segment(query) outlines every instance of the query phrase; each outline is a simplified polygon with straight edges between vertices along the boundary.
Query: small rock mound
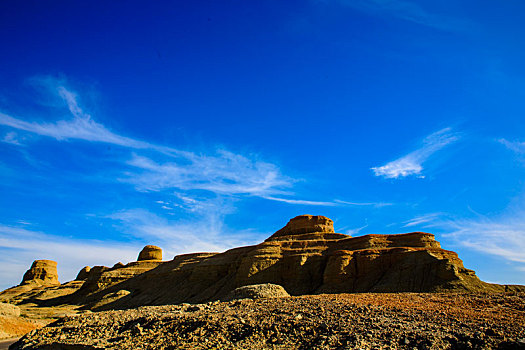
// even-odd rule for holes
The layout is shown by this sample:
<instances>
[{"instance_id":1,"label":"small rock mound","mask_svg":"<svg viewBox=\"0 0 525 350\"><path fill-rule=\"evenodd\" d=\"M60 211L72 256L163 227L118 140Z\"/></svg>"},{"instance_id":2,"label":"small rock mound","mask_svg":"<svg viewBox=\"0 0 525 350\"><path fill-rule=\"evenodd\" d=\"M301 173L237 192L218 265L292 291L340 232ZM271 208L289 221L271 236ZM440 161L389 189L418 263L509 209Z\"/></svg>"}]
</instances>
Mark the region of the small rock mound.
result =
<instances>
[{"instance_id":1,"label":"small rock mound","mask_svg":"<svg viewBox=\"0 0 525 350\"><path fill-rule=\"evenodd\" d=\"M148 245L143 248L138 257L138 261L153 260L162 260L162 249L159 247L152 245Z\"/></svg>"},{"instance_id":2,"label":"small rock mound","mask_svg":"<svg viewBox=\"0 0 525 350\"><path fill-rule=\"evenodd\" d=\"M290 220L287 225L273 234L270 239L283 236L296 235L311 233L334 233L333 221L325 216L301 215Z\"/></svg>"},{"instance_id":3,"label":"small rock mound","mask_svg":"<svg viewBox=\"0 0 525 350\"><path fill-rule=\"evenodd\" d=\"M125 267L125 263L124 265L122 262L118 262L112 266L112 269L117 269Z\"/></svg>"},{"instance_id":4,"label":"small rock mound","mask_svg":"<svg viewBox=\"0 0 525 350\"><path fill-rule=\"evenodd\" d=\"M285 289L281 286L276 284L267 283L263 284L249 285L240 287L233 290L226 299L229 300L250 298L251 299L270 298L274 298L289 297L290 296Z\"/></svg>"},{"instance_id":5,"label":"small rock mound","mask_svg":"<svg viewBox=\"0 0 525 350\"><path fill-rule=\"evenodd\" d=\"M0 303L0 316L16 316L16 317L20 316L20 308L17 306L11 304L5 303Z\"/></svg>"},{"instance_id":6,"label":"small rock mound","mask_svg":"<svg viewBox=\"0 0 525 350\"><path fill-rule=\"evenodd\" d=\"M59 285L57 269L57 262L49 260L35 260L32 265L30 269L24 274L23 279L21 284L27 284L50 285Z\"/></svg>"}]
</instances>

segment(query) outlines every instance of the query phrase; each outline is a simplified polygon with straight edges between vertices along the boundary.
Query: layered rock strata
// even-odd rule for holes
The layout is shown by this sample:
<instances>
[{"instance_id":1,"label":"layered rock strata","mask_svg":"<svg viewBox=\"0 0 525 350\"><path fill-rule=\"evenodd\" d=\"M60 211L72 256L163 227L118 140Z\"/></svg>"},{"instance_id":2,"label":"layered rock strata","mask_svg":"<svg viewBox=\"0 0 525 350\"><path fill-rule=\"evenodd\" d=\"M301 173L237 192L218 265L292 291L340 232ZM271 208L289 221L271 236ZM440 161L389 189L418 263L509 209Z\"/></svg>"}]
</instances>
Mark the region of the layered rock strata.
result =
<instances>
[{"instance_id":1,"label":"layered rock strata","mask_svg":"<svg viewBox=\"0 0 525 350\"><path fill-rule=\"evenodd\" d=\"M466 269L456 253L442 249L433 234L420 232L386 235L374 234L354 237L334 232L332 220L322 216L303 215L293 219L284 227L260 244L232 249L222 253L200 253L179 255L170 261L161 261L153 252L159 252L154 248L145 248L138 261L121 266L117 264L113 267L96 266L88 270L81 271L77 280L55 289L49 288L39 292L31 291L13 297L13 291L0 293L0 300L15 303L31 302L40 306L73 305L91 310L103 310L136 307L146 305L174 304L188 302L194 303L227 299L235 289L243 286L269 283L282 286L290 295L329 293L384 292L492 291L521 290L525 288L490 284L480 281L472 270Z\"/></svg>"}]
</instances>

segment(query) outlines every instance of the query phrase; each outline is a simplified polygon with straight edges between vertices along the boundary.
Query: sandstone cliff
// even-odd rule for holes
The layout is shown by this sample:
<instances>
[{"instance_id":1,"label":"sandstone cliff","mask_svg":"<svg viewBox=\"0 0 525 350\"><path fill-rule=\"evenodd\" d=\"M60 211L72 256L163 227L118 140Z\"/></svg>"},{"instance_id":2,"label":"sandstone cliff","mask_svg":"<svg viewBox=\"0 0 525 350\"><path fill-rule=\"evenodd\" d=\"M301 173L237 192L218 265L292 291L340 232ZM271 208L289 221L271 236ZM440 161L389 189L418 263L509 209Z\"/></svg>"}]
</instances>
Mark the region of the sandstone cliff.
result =
<instances>
[{"instance_id":1,"label":"sandstone cliff","mask_svg":"<svg viewBox=\"0 0 525 350\"><path fill-rule=\"evenodd\" d=\"M465 268L456 253L442 249L433 234L420 232L386 235L368 235L356 237L335 233L332 220L322 216L303 215L295 218L260 244L232 249L222 253L200 253L180 255L169 261L161 261L162 251L156 246L146 246L140 254L138 261L127 264L117 264L111 268L102 266L82 269L76 280L60 286L34 287L19 286L0 293L0 301L21 304L31 303L40 307L54 307L63 305L92 310L127 308L148 305L173 304L185 302L195 303L228 298L236 288L248 285L270 283L280 285L291 295L317 294L322 293L476 291L503 291L510 288L518 289L522 287L507 287L485 283L479 280L473 271Z\"/></svg>"}]
</instances>

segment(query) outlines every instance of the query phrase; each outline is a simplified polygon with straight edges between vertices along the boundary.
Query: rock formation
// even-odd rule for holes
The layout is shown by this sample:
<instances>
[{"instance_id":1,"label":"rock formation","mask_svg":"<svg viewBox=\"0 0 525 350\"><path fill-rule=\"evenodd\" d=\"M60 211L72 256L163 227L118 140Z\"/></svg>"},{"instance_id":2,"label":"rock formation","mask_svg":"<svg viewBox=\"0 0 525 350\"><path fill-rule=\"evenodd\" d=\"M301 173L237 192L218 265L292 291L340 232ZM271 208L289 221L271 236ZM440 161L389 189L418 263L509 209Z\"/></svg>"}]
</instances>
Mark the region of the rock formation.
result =
<instances>
[{"instance_id":1,"label":"rock formation","mask_svg":"<svg viewBox=\"0 0 525 350\"><path fill-rule=\"evenodd\" d=\"M57 285L61 283L58 280L57 266L57 262L49 260L35 260L32 264L31 268L25 273L23 277L22 284L35 284L44 286L47 285Z\"/></svg>"},{"instance_id":2,"label":"rock formation","mask_svg":"<svg viewBox=\"0 0 525 350\"><path fill-rule=\"evenodd\" d=\"M146 246L139 255L138 261L124 265L116 264L112 267L96 266L90 269L84 268L79 274L76 280L63 285L35 289L24 284L0 293L0 300L16 304L31 303L41 308L69 305L74 309L99 310L126 308L148 305L174 304L187 302L196 303L225 299L237 288L257 284L275 284L281 286L291 295L330 293L382 292L504 291L509 290L525 290L522 286L500 286L480 281L472 270L466 269L456 253L442 249L433 234L420 232L386 235L373 234L355 237L334 232L332 220L322 216L303 215L295 218L260 244L232 249L222 253L197 253L180 255L169 261L162 261L161 249L154 246ZM28 275L28 280L46 275L37 263Z\"/></svg>"},{"instance_id":3,"label":"rock formation","mask_svg":"<svg viewBox=\"0 0 525 350\"><path fill-rule=\"evenodd\" d=\"M153 260L162 260L162 249L156 246L152 245L146 245L139 254L138 259L138 261Z\"/></svg>"},{"instance_id":4,"label":"rock formation","mask_svg":"<svg viewBox=\"0 0 525 350\"><path fill-rule=\"evenodd\" d=\"M311 233L334 233L333 222L332 220L326 217L322 216L305 215L301 215L292 219L288 222L286 226L276 232L270 237L266 240L275 240L284 236L298 235L302 234Z\"/></svg>"}]
</instances>

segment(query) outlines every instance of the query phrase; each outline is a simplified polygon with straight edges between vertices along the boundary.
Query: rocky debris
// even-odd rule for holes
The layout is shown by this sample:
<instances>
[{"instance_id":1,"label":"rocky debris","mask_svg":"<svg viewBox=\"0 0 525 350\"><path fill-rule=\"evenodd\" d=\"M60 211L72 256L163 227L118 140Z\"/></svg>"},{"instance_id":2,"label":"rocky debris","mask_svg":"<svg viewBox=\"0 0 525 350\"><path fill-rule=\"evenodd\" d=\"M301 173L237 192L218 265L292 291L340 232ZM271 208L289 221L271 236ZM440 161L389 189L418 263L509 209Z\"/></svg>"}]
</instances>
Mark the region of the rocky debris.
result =
<instances>
[{"instance_id":1,"label":"rocky debris","mask_svg":"<svg viewBox=\"0 0 525 350\"><path fill-rule=\"evenodd\" d=\"M234 289L225 299L227 300L231 300L249 298L253 299L266 298L271 298L288 297L290 296L282 286L274 284L267 283L263 284L251 285L245 286Z\"/></svg>"},{"instance_id":2,"label":"rocky debris","mask_svg":"<svg viewBox=\"0 0 525 350\"><path fill-rule=\"evenodd\" d=\"M122 311L110 311L63 318L42 329L31 332L13 345L11 349L138 349L367 349L522 349L525 336L525 293L473 294L441 293L432 294L396 293L372 294L364 293L257 299L249 299L193 305L188 304L144 307Z\"/></svg>"},{"instance_id":3,"label":"rocky debris","mask_svg":"<svg viewBox=\"0 0 525 350\"><path fill-rule=\"evenodd\" d=\"M35 260L32 264L31 268L24 274L23 279L21 284L33 284L45 286L46 285L57 285L61 283L58 280L57 266L57 262L49 260Z\"/></svg>"},{"instance_id":4,"label":"rocky debris","mask_svg":"<svg viewBox=\"0 0 525 350\"><path fill-rule=\"evenodd\" d=\"M5 303L1 303L0 301L0 316L20 316L20 308L17 306L11 304Z\"/></svg>"},{"instance_id":5,"label":"rocky debris","mask_svg":"<svg viewBox=\"0 0 525 350\"><path fill-rule=\"evenodd\" d=\"M139 254L138 259L138 261L153 260L162 260L162 249L159 247L152 245L146 245Z\"/></svg>"},{"instance_id":6,"label":"rocky debris","mask_svg":"<svg viewBox=\"0 0 525 350\"><path fill-rule=\"evenodd\" d=\"M87 279L91 270L91 267L89 266L85 266L85 267L81 269L77 275L76 279L74 280L82 281Z\"/></svg>"}]
</instances>

